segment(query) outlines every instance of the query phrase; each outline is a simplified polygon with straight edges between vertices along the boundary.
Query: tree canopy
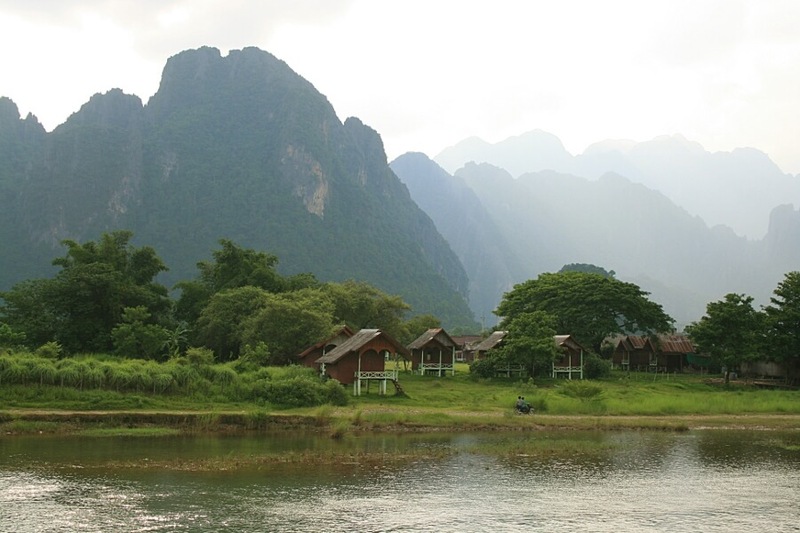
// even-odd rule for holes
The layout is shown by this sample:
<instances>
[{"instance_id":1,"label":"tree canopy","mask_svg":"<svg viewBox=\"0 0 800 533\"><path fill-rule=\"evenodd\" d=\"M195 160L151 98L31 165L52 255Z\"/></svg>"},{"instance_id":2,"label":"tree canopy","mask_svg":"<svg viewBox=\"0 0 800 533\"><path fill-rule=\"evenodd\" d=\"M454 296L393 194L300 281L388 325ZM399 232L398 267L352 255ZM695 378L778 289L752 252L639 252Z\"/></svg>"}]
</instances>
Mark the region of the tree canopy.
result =
<instances>
[{"instance_id":1,"label":"tree canopy","mask_svg":"<svg viewBox=\"0 0 800 533\"><path fill-rule=\"evenodd\" d=\"M542 311L520 313L516 315L507 322L507 334L501 347L497 349L497 356L509 363L521 365L526 368L530 376L534 376L537 370L547 370L559 354L554 341L556 318L551 315Z\"/></svg>"},{"instance_id":2,"label":"tree canopy","mask_svg":"<svg viewBox=\"0 0 800 533\"><path fill-rule=\"evenodd\" d=\"M770 305L765 307L768 345L767 350L773 360L784 362L800 360L800 271L794 271L786 274L784 280L779 284L770 300Z\"/></svg>"},{"instance_id":3,"label":"tree canopy","mask_svg":"<svg viewBox=\"0 0 800 533\"><path fill-rule=\"evenodd\" d=\"M763 346L764 314L754 309L752 305L753 298L742 294L728 293L723 300L707 304L706 313L700 320L687 326L686 331L701 351L706 353L722 366L726 368L725 379L728 382L731 369L736 368L743 362L757 358L759 349Z\"/></svg>"},{"instance_id":4,"label":"tree canopy","mask_svg":"<svg viewBox=\"0 0 800 533\"><path fill-rule=\"evenodd\" d=\"M24 333L29 342L40 344L54 340L60 343L66 352L88 351L103 352L113 349L112 329L121 322L125 308L143 307L147 312L149 323L168 323L171 318L171 304L166 287L155 282L154 277L167 269L151 247L136 248L129 243L133 234L127 230L103 234L99 240L81 244L70 240L62 241L67 248L66 256L52 260L61 269L53 279L29 280L16 285L9 291L1 294L6 303L1 311L4 321L16 331Z\"/></svg>"},{"instance_id":5,"label":"tree canopy","mask_svg":"<svg viewBox=\"0 0 800 533\"><path fill-rule=\"evenodd\" d=\"M572 271L555 273L544 273L534 279L515 285L513 289L506 293L495 312L501 319L500 329L507 329L513 320L523 314L541 311L553 316L557 334L569 334L598 353L605 337L615 334L653 333L671 331L674 320L665 313L660 305L648 300L648 294L636 285L598 274Z\"/></svg>"}]
</instances>

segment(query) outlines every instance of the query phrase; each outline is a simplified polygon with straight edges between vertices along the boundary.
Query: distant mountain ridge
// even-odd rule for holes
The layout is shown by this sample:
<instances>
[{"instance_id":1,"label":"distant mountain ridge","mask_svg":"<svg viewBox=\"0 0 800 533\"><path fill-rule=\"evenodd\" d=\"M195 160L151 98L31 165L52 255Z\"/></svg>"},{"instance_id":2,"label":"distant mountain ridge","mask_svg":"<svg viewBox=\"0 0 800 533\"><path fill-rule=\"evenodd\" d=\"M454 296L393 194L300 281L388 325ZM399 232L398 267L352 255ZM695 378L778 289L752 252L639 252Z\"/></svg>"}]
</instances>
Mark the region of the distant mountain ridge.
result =
<instances>
[{"instance_id":1,"label":"distant mountain ridge","mask_svg":"<svg viewBox=\"0 0 800 533\"><path fill-rule=\"evenodd\" d=\"M648 142L616 141L602 141L590 146L580 155L572 156L555 135L539 130L535 130L491 145L477 138L470 138L444 150L433 159L451 174L469 162L485 162L506 170L516 177L525 173L549 170L595 180L607 172L613 172L662 193L693 215L699 215L710 226L727 225L739 235L760 240L767 232L770 212L777 206L785 204L800 208L800 177L784 173L762 152L753 148L739 148L729 152L709 153L698 143L689 141L680 135L658 137Z\"/></svg>"},{"instance_id":2,"label":"distant mountain ridge","mask_svg":"<svg viewBox=\"0 0 800 533\"><path fill-rule=\"evenodd\" d=\"M467 304L468 278L456 255L390 169L379 134L353 117L341 123L326 98L282 61L256 47L232 51L224 58L217 49L207 47L180 53L167 60L158 92L144 106L139 98L115 89L95 96L51 133L46 133L34 116L22 120L13 101L0 98L0 197L5 207L0 226L4 252L0 258L0 290L22 280L51 273L50 260L65 253L59 242L64 239L93 240L103 232L119 229L133 230L136 243L153 246L170 269L163 280L169 284L196 276L195 262L208 259L220 238L277 255L282 273L312 272L321 280L362 279L411 303L414 313L433 313L450 326L475 324Z\"/></svg>"},{"instance_id":3,"label":"distant mountain ridge","mask_svg":"<svg viewBox=\"0 0 800 533\"><path fill-rule=\"evenodd\" d=\"M462 232L472 236L471 250L452 245L469 274L485 268L482 283L481 301L471 301L477 316L498 304L503 294L515 284L533 278L543 272L554 272L569 263L591 263L617 272L617 278L639 284L682 325L700 318L708 302L720 299L728 292L748 293L764 304L785 273L800 268L800 212L786 205L773 210L769 233L761 242L738 237L729 228L719 227L709 228L699 216L693 216L659 192L614 173L607 173L595 180L549 171L527 173L515 178L505 170L487 163L467 163L452 175L421 154L405 154L390 164L448 241L463 240ZM468 211L473 224L463 221L456 225L441 221L462 220ZM492 256L492 263L480 257L478 250ZM469 194L474 200L467 204L460 201ZM449 191L449 203L440 192Z\"/></svg>"}]
</instances>

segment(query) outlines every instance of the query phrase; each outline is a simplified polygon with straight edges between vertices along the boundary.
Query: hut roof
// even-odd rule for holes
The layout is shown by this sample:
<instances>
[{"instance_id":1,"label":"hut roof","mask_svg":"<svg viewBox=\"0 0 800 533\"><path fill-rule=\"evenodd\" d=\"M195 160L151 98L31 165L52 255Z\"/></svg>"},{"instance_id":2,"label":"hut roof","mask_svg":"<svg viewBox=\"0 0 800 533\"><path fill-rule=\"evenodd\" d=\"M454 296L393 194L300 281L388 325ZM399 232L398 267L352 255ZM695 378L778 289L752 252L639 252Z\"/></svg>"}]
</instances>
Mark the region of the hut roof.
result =
<instances>
[{"instance_id":1,"label":"hut roof","mask_svg":"<svg viewBox=\"0 0 800 533\"><path fill-rule=\"evenodd\" d=\"M332 335L310 346L298 355L298 358L302 358L315 351L323 348L338 337L342 336L351 337L355 334L346 324L340 328Z\"/></svg>"},{"instance_id":2,"label":"hut roof","mask_svg":"<svg viewBox=\"0 0 800 533\"><path fill-rule=\"evenodd\" d=\"M504 338L507 334L507 331L494 331L491 335L478 344L475 348L476 351L484 351L489 350L497 346Z\"/></svg>"},{"instance_id":3,"label":"hut roof","mask_svg":"<svg viewBox=\"0 0 800 533\"><path fill-rule=\"evenodd\" d=\"M379 329L362 329L338 346L333 349L325 355L316 360L317 363L334 363L349 353L358 351L370 342L377 338L382 337L394 348L396 352L406 356L410 355L407 349L400 344L387 334Z\"/></svg>"},{"instance_id":4,"label":"hut roof","mask_svg":"<svg viewBox=\"0 0 800 533\"><path fill-rule=\"evenodd\" d=\"M554 341L557 347L564 347L575 350L580 350L587 351L584 347L570 335L554 335Z\"/></svg>"},{"instance_id":5,"label":"hut roof","mask_svg":"<svg viewBox=\"0 0 800 533\"><path fill-rule=\"evenodd\" d=\"M455 347L459 345L446 332L443 328L432 328L429 329L419 337L410 343L407 347L410 350L423 348L431 342L435 340L444 347Z\"/></svg>"}]
</instances>

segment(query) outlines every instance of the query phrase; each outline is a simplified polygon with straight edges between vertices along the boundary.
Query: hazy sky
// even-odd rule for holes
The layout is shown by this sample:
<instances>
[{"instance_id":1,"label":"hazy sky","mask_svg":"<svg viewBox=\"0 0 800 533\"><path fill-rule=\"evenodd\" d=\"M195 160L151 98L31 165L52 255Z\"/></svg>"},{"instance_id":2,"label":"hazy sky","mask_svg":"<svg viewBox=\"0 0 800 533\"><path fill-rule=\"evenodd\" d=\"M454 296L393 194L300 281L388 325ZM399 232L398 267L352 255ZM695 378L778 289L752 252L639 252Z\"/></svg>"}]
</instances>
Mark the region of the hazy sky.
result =
<instances>
[{"instance_id":1,"label":"hazy sky","mask_svg":"<svg viewBox=\"0 0 800 533\"><path fill-rule=\"evenodd\" d=\"M223 51L255 45L276 55L328 97L341 119L355 115L381 134L390 160L408 151L421 151L433 157L446 147L472 135L493 143L538 128L558 135L572 154L580 153L591 143L610 138L644 141L663 134L680 133L714 151L751 145L768 153L785 172L800 173L800 3L796 0L631 0L469 1L465 0L0 0L0 95L14 99L23 115L33 112L50 131L95 94L117 87L146 101L157 89L165 60L183 50L209 44Z\"/></svg>"}]
</instances>

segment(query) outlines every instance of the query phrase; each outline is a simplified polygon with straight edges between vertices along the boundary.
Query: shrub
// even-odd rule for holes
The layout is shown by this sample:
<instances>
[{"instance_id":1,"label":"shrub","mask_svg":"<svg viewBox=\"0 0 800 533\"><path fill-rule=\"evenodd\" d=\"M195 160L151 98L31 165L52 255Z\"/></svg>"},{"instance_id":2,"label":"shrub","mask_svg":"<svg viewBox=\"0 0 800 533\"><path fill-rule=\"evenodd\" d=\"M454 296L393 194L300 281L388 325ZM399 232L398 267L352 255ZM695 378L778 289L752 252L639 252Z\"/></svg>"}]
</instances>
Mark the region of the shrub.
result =
<instances>
[{"instance_id":1,"label":"shrub","mask_svg":"<svg viewBox=\"0 0 800 533\"><path fill-rule=\"evenodd\" d=\"M602 399L603 388L599 385L583 381L574 380L576 381L567 381L561 388L561 393L567 396L578 399L582 402L596 401Z\"/></svg>"},{"instance_id":2,"label":"shrub","mask_svg":"<svg viewBox=\"0 0 800 533\"><path fill-rule=\"evenodd\" d=\"M612 366L611 361L601 358L594 354L590 354L586 359L584 363L584 370L586 378L593 379L607 377L611 375Z\"/></svg>"},{"instance_id":3,"label":"shrub","mask_svg":"<svg viewBox=\"0 0 800 533\"><path fill-rule=\"evenodd\" d=\"M491 378L495 376L496 365L494 361L488 358L473 361L469 366L470 374L477 378Z\"/></svg>"},{"instance_id":4,"label":"shrub","mask_svg":"<svg viewBox=\"0 0 800 533\"><path fill-rule=\"evenodd\" d=\"M256 396L274 404L289 407L311 407L329 403L336 405L347 405L348 397L344 388L334 380L330 380L324 383L316 377L300 376L295 376L284 379L260 382L260 386L255 392Z\"/></svg>"},{"instance_id":5,"label":"shrub","mask_svg":"<svg viewBox=\"0 0 800 533\"><path fill-rule=\"evenodd\" d=\"M48 359L56 359L60 356L62 352L62 348L59 342L51 341L44 344L35 350L35 354L36 356Z\"/></svg>"}]
</instances>

